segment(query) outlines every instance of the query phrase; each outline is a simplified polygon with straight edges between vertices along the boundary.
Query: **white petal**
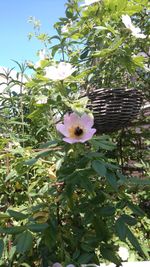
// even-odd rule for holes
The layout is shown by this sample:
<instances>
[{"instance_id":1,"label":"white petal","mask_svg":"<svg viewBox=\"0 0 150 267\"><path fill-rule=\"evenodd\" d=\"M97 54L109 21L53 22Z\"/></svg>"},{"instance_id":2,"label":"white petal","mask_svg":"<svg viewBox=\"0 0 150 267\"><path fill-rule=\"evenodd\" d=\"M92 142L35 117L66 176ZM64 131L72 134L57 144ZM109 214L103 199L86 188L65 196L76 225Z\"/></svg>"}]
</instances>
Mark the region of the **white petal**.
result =
<instances>
[{"instance_id":1,"label":"white petal","mask_svg":"<svg viewBox=\"0 0 150 267\"><path fill-rule=\"evenodd\" d=\"M85 3L81 5L81 6L85 7L83 6L88 6L94 3L102 1L100 0L85 0Z\"/></svg>"},{"instance_id":2,"label":"white petal","mask_svg":"<svg viewBox=\"0 0 150 267\"><path fill-rule=\"evenodd\" d=\"M131 29L133 26L130 16L126 15L122 15L121 19L122 17L122 21L126 27L126 28Z\"/></svg>"},{"instance_id":3,"label":"white petal","mask_svg":"<svg viewBox=\"0 0 150 267\"><path fill-rule=\"evenodd\" d=\"M50 79L55 81L59 79L58 75L57 68L53 66L49 66L51 67L47 67L45 68L46 74L45 76Z\"/></svg>"}]
</instances>

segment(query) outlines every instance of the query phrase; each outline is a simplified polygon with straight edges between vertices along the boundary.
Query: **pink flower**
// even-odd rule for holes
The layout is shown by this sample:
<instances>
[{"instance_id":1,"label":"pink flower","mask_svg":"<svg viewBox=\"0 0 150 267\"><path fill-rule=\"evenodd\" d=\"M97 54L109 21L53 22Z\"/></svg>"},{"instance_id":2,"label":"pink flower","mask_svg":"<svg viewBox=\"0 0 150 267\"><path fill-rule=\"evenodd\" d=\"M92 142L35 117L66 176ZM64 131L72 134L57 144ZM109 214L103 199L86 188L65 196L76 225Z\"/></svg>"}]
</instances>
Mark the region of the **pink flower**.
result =
<instances>
[{"instance_id":1,"label":"pink flower","mask_svg":"<svg viewBox=\"0 0 150 267\"><path fill-rule=\"evenodd\" d=\"M54 66L50 66L45 68L46 74L45 76L50 79L54 81L61 80L63 80L70 76L76 69L75 67L74 69L70 63L62 62L60 62L57 67Z\"/></svg>"},{"instance_id":2,"label":"pink flower","mask_svg":"<svg viewBox=\"0 0 150 267\"><path fill-rule=\"evenodd\" d=\"M94 121L93 116L88 114L84 114L80 117L75 113L68 114L68 112L64 117L64 124L60 123L59 122L56 126L56 129L62 134L65 136L63 139L66 142L71 144L81 142L79 143L83 143L92 138L96 131L96 129L92 128Z\"/></svg>"}]
</instances>

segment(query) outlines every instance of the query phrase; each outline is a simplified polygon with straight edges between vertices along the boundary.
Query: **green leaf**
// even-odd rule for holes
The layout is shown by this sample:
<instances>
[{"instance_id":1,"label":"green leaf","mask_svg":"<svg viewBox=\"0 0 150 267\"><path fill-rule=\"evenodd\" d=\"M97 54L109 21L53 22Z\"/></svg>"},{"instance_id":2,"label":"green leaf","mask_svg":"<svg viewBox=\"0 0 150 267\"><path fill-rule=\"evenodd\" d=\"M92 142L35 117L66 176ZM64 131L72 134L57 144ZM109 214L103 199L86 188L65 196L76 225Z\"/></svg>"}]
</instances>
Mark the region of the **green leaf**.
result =
<instances>
[{"instance_id":1,"label":"green leaf","mask_svg":"<svg viewBox=\"0 0 150 267\"><path fill-rule=\"evenodd\" d=\"M118 37L118 35L114 40L112 44L107 48L103 49L99 51L97 51L94 53L93 54L94 57L104 57L108 55L113 54L113 52L119 48L123 41L123 39Z\"/></svg>"},{"instance_id":2,"label":"green leaf","mask_svg":"<svg viewBox=\"0 0 150 267\"><path fill-rule=\"evenodd\" d=\"M137 222L137 220L133 217L126 214L123 214L121 217L123 221L129 225L134 226Z\"/></svg>"},{"instance_id":3,"label":"green leaf","mask_svg":"<svg viewBox=\"0 0 150 267\"><path fill-rule=\"evenodd\" d=\"M89 52L89 49L87 48L83 50L80 56L80 58L81 60L86 58Z\"/></svg>"},{"instance_id":4,"label":"green leaf","mask_svg":"<svg viewBox=\"0 0 150 267\"><path fill-rule=\"evenodd\" d=\"M87 263L94 257L94 253L83 253L79 258L78 260L78 264L86 264Z\"/></svg>"},{"instance_id":5,"label":"green leaf","mask_svg":"<svg viewBox=\"0 0 150 267\"><path fill-rule=\"evenodd\" d=\"M37 162L38 158L33 158L29 160L22 162L26 165L27 165L31 166Z\"/></svg>"},{"instance_id":6,"label":"green leaf","mask_svg":"<svg viewBox=\"0 0 150 267\"><path fill-rule=\"evenodd\" d=\"M11 261L13 258L16 252L16 246L11 246L9 253L9 260Z\"/></svg>"},{"instance_id":7,"label":"green leaf","mask_svg":"<svg viewBox=\"0 0 150 267\"><path fill-rule=\"evenodd\" d=\"M85 189L86 189L87 192L92 193L93 191L93 185L89 178L87 177L83 177L81 178L80 179L80 185Z\"/></svg>"},{"instance_id":8,"label":"green leaf","mask_svg":"<svg viewBox=\"0 0 150 267\"><path fill-rule=\"evenodd\" d=\"M28 218L28 214L26 214L13 210L9 210L11 209L7 210L8 214L16 220L18 221L19 220L23 220L27 218Z\"/></svg>"},{"instance_id":9,"label":"green leaf","mask_svg":"<svg viewBox=\"0 0 150 267\"><path fill-rule=\"evenodd\" d=\"M15 121L12 120L6 123L10 124L23 125L28 126L28 124L26 123Z\"/></svg>"},{"instance_id":10,"label":"green leaf","mask_svg":"<svg viewBox=\"0 0 150 267\"><path fill-rule=\"evenodd\" d=\"M82 249L86 252L92 252L93 251L93 247L90 245L86 243L82 243L81 246Z\"/></svg>"},{"instance_id":11,"label":"green leaf","mask_svg":"<svg viewBox=\"0 0 150 267\"><path fill-rule=\"evenodd\" d=\"M136 66L140 66L138 67L144 68L144 62L145 60L143 56L134 56L132 57L132 61Z\"/></svg>"},{"instance_id":12,"label":"green leaf","mask_svg":"<svg viewBox=\"0 0 150 267\"><path fill-rule=\"evenodd\" d=\"M55 220L51 219L51 221L49 223L49 227L44 231L43 236L45 243L49 249L55 245L57 237L58 232L57 223Z\"/></svg>"},{"instance_id":13,"label":"green leaf","mask_svg":"<svg viewBox=\"0 0 150 267\"><path fill-rule=\"evenodd\" d=\"M103 49L99 51L96 51L95 54L94 52L92 56L95 57L104 57L109 55L112 54L113 50L109 48L105 48L107 49Z\"/></svg>"},{"instance_id":14,"label":"green leaf","mask_svg":"<svg viewBox=\"0 0 150 267\"><path fill-rule=\"evenodd\" d=\"M39 224L31 224L27 226L30 231L35 232L41 232L48 228L50 226L46 223L42 224L38 223Z\"/></svg>"},{"instance_id":15,"label":"green leaf","mask_svg":"<svg viewBox=\"0 0 150 267\"><path fill-rule=\"evenodd\" d=\"M105 178L107 171L107 170L105 166L105 163L102 162L98 160L96 160L92 162L92 166L95 171L102 177L104 176Z\"/></svg>"},{"instance_id":16,"label":"green leaf","mask_svg":"<svg viewBox=\"0 0 150 267\"><path fill-rule=\"evenodd\" d=\"M13 234L18 234L24 231L26 228L25 226L14 226L10 227L6 227L8 228L0 227L0 233L8 234L12 235Z\"/></svg>"},{"instance_id":17,"label":"green leaf","mask_svg":"<svg viewBox=\"0 0 150 267\"><path fill-rule=\"evenodd\" d=\"M4 247L4 243L3 239L0 239L0 258L1 258L3 253Z\"/></svg>"},{"instance_id":18,"label":"green leaf","mask_svg":"<svg viewBox=\"0 0 150 267\"><path fill-rule=\"evenodd\" d=\"M107 242L109 240L110 236L109 230L105 222L101 219L99 218L101 218L98 213L98 217L95 217L93 221L93 225L96 233L96 239L97 237L99 241L103 241Z\"/></svg>"},{"instance_id":19,"label":"green leaf","mask_svg":"<svg viewBox=\"0 0 150 267\"><path fill-rule=\"evenodd\" d=\"M125 224L121 217L115 222L115 230L116 230L118 237L119 235L120 240L125 241L126 237L127 226Z\"/></svg>"},{"instance_id":20,"label":"green leaf","mask_svg":"<svg viewBox=\"0 0 150 267\"><path fill-rule=\"evenodd\" d=\"M130 230L128 227L126 233L128 239L132 245L140 254L144 255L144 253L137 239Z\"/></svg>"},{"instance_id":21,"label":"green leaf","mask_svg":"<svg viewBox=\"0 0 150 267\"><path fill-rule=\"evenodd\" d=\"M99 148L100 148L111 151L115 149L116 145L109 141L101 141L103 142L99 142Z\"/></svg>"},{"instance_id":22,"label":"green leaf","mask_svg":"<svg viewBox=\"0 0 150 267\"><path fill-rule=\"evenodd\" d=\"M66 12L66 17L70 19L72 19L74 14L73 9L69 8L67 8L65 14Z\"/></svg>"},{"instance_id":23,"label":"green leaf","mask_svg":"<svg viewBox=\"0 0 150 267\"><path fill-rule=\"evenodd\" d=\"M101 26L96 26L95 29L98 30L107 30L107 27Z\"/></svg>"},{"instance_id":24,"label":"green leaf","mask_svg":"<svg viewBox=\"0 0 150 267\"><path fill-rule=\"evenodd\" d=\"M0 213L0 219L2 220L6 220L10 218L9 214L5 213Z\"/></svg>"},{"instance_id":25,"label":"green leaf","mask_svg":"<svg viewBox=\"0 0 150 267\"><path fill-rule=\"evenodd\" d=\"M108 205L108 206L100 208L99 211L100 215L103 216L111 216L115 214L115 208L112 206Z\"/></svg>"},{"instance_id":26,"label":"green leaf","mask_svg":"<svg viewBox=\"0 0 150 267\"><path fill-rule=\"evenodd\" d=\"M139 216L144 216L145 214L142 209L141 209L136 205L130 202L127 203L127 204L130 209L131 209L133 213Z\"/></svg>"},{"instance_id":27,"label":"green leaf","mask_svg":"<svg viewBox=\"0 0 150 267\"><path fill-rule=\"evenodd\" d=\"M105 156L101 153L97 152L87 152L89 153L85 156L88 158L93 159L101 159Z\"/></svg>"},{"instance_id":28,"label":"green leaf","mask_svg":"<svg viewBox=\"0 0 150 267\"><path fill-rule=\"evenodd\" d=\"M48 156L51 152L51 150L45 150L47 151L43 151L39 153L36 155L36 159L40 159L39 158Z\"/></svg>"},{"instance_id":29,"label":"green leaf","mask_svg":"<svg viewBox=\"0 0 150 267\"><path fill-rule=\"evenodd\" d=\"M115 173L111 172L112 171L107 171L106 178L107 181L115 191L118 191L118 186L116 177Z\"/></svg>"},{"instance_id":30,"label":"green leaf","mask_svg":"<svg viewBox=\"0 0 150 267\"><path fill-rule=\"evenodd\" d=\"M6 182L10 180L12 180L12 178L16 177L17 174L16 170L11 170L7 176L6 175L5 182Z\"/></svg>"},{"instance_id":31,"label":"green leaf","mask_svg":"<svg viewBox=\"0 0 150 267\"><path fill-rule=\"evenodd\" d=\"M51 140L53 141L49 141L44 144L41 144L39 148L43 149L46 148L50 147L54 147L58 145L58 142L55 140Z\"/></svg>"},{"instance_id":32,"label":"green leaf","mask_svg":"<svg viewBox=\"0 0 150 267\"><path fill-rule=\"evenodd\" d=\"M112 149L113 151L116 147L116 145L112 142L109 140L109 136L105 135L104 136L98 137L96 137L90 140L90 144L91 142L93 146L98 149L98 148L111 151Z\"/></svg>"},{"instance_id":33,"label":"green leaf","mask_svg":"<svg viewBox=\"0 0 150 267\"><path fill-rule=\"evenodd\" d=\"M140 179L136 177L130 177L130 179L128 179L128 183L132 185L146 186L150 186L150 180L148 179Z\"/></svg>"},{"instance_id":34,"label":"green leaf","mask_svg":"<svg viewBox=\"0 0 150 267\"><path fill-rule=\"evenodd\" d=\"M126 205L127 201L123 199L121 200L116 204L116 208L119 209L123 210L123 209Z\"/></svg>"},{"instance_id":35,"label":"green leaf","mask_svg":"<svg viewBox=\"0 0 150 267\"><path fill-rule=\"evenodd\" d=\"M115 254L115 253L112 249L112 247L109 247L105 245L101 245L100 250L103 257L109 261L114 263L118 266L120 266L121 262L120 261Z\"/></svg>"},{"instance_id":36,"label":"green leaf","mask_svg":"<svg viewBox=\"0 0 150 267\"><path fill-rule=\"evenodd\" d=\"M22 254L27 251L30 250L31 246L32 248L33 238L33 237L31 233L32 232L30 232L26 230L27 231L25 231L18 236L17 235L16 242L16 250L18 253L22 253Z\"/></svg>"},{"instance_id":37,"label":"green leaf","mask_svg":"<svg viewBox=\"0 0 150 267\"><path fill-rule=\"evenodd\" d=\"M119 185L123 185L127 183L127 177L122 174L123 173L118 172L116 173L119 179L118 182Z\"/></svg>"}]
</instances>

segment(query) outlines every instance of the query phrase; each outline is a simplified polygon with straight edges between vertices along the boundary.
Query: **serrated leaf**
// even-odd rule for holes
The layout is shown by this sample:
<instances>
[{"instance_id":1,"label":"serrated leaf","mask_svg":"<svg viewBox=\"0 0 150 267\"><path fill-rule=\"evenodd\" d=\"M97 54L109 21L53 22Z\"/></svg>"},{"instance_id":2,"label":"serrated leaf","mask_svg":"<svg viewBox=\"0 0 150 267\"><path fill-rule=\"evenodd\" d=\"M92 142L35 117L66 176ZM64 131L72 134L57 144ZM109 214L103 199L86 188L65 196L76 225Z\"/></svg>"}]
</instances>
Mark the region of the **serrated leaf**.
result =
<instances>
[{"instance_id":1,"label":"serrated leaf","mask_svg":"<svg viewBox=\"0 0 150 267\"><path fill-rule=\"evenodd\" d=\"M80 177L82 178L79 177L80 180L79 183L81 186L82 187L85 189L86 189L87 192L92 193L93 189L93 185L89 178L85 176L86 177Z\"/></svg>"},{"instance_id":2,"label":"serrated leaf","mask_svg":"<svg viewBox=\"0 0 150 267\"><path fill-rule=\"evenodd\" d=\"M16 250L18 253L22 253L22 254L29 250L30 250L31 246L32 248L33 237L31 233L32 232L30 232L26 230L27 231L25 231L18 236L17 235L16 242Z\"/></svg>"},{"instance_id":3,"label":"serrated leaf","mask_svg":"<svg viewBox=\"0 0 150 267\"><path fill-rule=\"evenodd\" d=\"M92 162L92 166L95 171L102 177L104 176L105 177L106 176L107 170L105 165L106 164L98 160L96 160Z\"/></svg>"},{"instance_id":4,"label":"serrated leaf","mask_svg":"<svg viewBox=\"0 0 150 267\"><path fill-rule=\"evenodd\" d=\"M118 191L118 186L116 176L113 172L109 171L107 171L106 178L107 181L110 185L115 191Z\"/></svg>"},{"instance_id":5,"label":"serrated leaf","mask_svg":"<svg viewBox=\"0 0 150 267\"><path fill-rule=\"evenodd\" d=\"M93 223L93 225L95 229L96 235L96 239L97 237L99 241L103 241L107 242L109 240L110 234L106 224L105 223L102 219L98 218L94 218Z\"/></svg>"},{"instance_id":6,"label":"serrated leaf","mask_svg":"<svg viewBox=\"0 0 150 267\"><path fill-rule=\"evenodd\" d=\"M116 147L116 145L110 141L108 140L108 136L102 136L104 137L95 138L89 141L94 145L94 147L98 149L98 148L111 151L112 149L113 151Z\"/></svg>"}]
</instances>

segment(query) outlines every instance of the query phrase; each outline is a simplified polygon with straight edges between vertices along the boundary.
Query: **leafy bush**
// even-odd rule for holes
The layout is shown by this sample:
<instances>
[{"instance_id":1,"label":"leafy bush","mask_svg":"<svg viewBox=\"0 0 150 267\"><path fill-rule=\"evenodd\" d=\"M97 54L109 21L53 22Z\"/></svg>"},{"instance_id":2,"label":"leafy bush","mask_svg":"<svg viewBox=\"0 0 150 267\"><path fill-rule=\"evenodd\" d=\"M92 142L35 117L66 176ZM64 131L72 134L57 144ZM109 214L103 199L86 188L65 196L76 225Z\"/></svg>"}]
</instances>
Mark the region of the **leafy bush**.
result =
<instances>
[{"instance_id":1,"label":"leafy bush","mask_svg":"<svg viewBox=\"0 0 150 267\"><path fill-rule=\"evenodd\" d=\"M1 257L0 266L46 266L59 262L65 266L70 263L79 266L84 263L114 262L118 265L122 261L117 252L120 246L124 246L129 249L130 259L149 259L148 238L149 212L147 208L149 197L147 193L150 183L148 179L149 168L148 157L148 151L138 146L137 140L142 140L143 144L148 148L148 135L146 130L142 128L139 134L137 130L141 123L139 118L132 127L109 134L94 135L91 112L87 107L88 97L82 95L92 87L100 88L133 87L141 90L146 101L148 97L148 41L147 0L114 0L97 1L86 6L81 6L78 0L69 0L66 6L66 17L61 19L54 25L57 34L51 37L47 34L35 30L40 27L38 22L31 18L35 31L32 35L39 39L45 46L46 52L40 51L40 60L35 64L30 62L25 66L19 64L21 74L25 79L19 81L12 78L11 82L20 86L20 93L15 93L8 82L0 97L1 104L0 113L1 126L0 141L0 158L1 164L0 177L1 201L0 220L0 253ZM129 162L134 162L136 168L142 168L142 178L136 177L125 169ZM32 77L26 74L27 67L32 71ZM129 26L124 23L123 15L128 20ZM5 73L6 80L12 74ZM143 117L147 125L148 116Z\"/></svg>"}]
</instances>

